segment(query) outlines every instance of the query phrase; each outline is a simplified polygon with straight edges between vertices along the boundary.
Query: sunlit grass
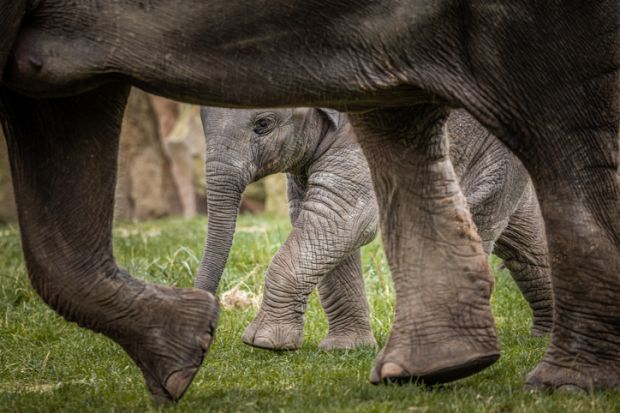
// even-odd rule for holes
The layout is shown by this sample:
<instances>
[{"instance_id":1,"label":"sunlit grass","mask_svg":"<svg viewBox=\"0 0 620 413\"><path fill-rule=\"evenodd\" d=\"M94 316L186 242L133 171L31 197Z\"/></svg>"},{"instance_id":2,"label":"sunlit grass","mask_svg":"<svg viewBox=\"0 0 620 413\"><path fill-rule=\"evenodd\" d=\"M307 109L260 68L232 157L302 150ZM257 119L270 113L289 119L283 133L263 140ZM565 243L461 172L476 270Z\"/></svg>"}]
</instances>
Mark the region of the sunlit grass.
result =
<instances>
[{"instance_id":1,"label":"sunlit grass","mask_svg":"<svg viewBox=\"0 0 620 413\"><path fill-rule=\"evenodd\" d=\"M532 394L522 391L523 379L543 354L547 339L529 336L530 316L528 308L507 272L498 270L493 302L503 356L494 366L471 378L430 390L417 386L370 386L368 376L376 350L328 352L318 350L317 345L326 333L327 323L314 293L308 306L304 347L298 352L273 353L248 347L241 342L240 336L255 314L255 308L223 311L214 343L203 367L181 403L165 411L327 411L496 412L531 411L535 412L616 411L620 405L620 393L601 393L594 395ZM16 227L0 227L0 412L44 411L146 411L158 409L151 402L138 370L120 348L105 338L66 322L45 306L31 288L24 268ZM143 224L118 224L114 231L114 247L118 262L136 276L153 282L189 288L201 256L207 219L155 221ZM236 288L254 294L262 294L264 273L271 258L291 228L286 219L263 216L242 216L220 291ZM393 289L380 243L376 241L363 250L363 261L374 332L381 345L387 340L391 324L394 300ZM500 262L492 258L492 264L495 269Z\"/></svg>"}]
</instances>

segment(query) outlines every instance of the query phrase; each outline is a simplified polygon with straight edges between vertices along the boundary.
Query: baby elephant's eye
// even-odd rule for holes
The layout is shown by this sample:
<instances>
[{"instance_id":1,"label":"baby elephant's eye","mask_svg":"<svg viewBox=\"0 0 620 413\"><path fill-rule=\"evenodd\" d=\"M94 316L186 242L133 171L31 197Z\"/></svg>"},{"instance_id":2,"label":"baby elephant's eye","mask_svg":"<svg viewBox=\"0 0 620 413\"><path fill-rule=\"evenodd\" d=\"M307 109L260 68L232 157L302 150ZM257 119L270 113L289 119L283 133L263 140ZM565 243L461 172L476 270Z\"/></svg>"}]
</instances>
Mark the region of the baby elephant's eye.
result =
<instances>
[{"instance_id":1,"label":"baby elephant's eye","mask_svg":"<svg viewBox=\"0 0 620 413\"><path fill-rule=\"evenodd\" d=\"M277 126L277 121L276 117L272 114L261 114L254 120L253 127L253 131L258 135L265 135L271 132Z\"/></svg>"}]
</instances>

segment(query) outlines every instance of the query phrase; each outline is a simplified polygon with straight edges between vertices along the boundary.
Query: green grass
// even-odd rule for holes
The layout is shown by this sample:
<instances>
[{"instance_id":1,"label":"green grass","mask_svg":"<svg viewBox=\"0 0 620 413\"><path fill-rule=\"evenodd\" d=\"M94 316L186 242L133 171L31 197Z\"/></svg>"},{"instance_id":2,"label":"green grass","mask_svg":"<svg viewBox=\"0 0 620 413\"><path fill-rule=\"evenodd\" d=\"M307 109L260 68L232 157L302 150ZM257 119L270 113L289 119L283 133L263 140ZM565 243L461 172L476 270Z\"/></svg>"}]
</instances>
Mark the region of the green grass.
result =
<instances>
[{"instance_id":1,"label":"green grass","mask_svg":"<svg viewBox=\"0 0 620 413\"><path fill-rule=\"evenodd\" d=\"M592 395L548 394L530 394L522 391L523 378L542 356L547 340L529 336L530 312L506 270L497 272L493 303L503 355L494 366L477 375L440 388L428 389L414 385L370 386L368 376L376 350L328 352L318 350L317 345L328 329L315 293L311 298L307 313L306 336L303 348L298 352L276 353L250 348L241 342L240 335L256 313L254 308L223 311L214 344L200 372L182 401L177 406L161 409L167 411L299 411L322 412L326 411L469 412L604 412L620 410L620 394L612 392ZM30 287L24 267L16 227L0 227L0 412L43 411L158 411L151 401L139 371L119 347L103 337L66 322L45 306ZM154 282L184 287L192 286L192 275L199 263L206 224L205 218L190 221L166 220L140 224L120 224L116 226L114 247L117 260L135 276ZM284 218L242 216L221 291L236 287L257 294L262 292L263 275L270 259L288 233L289 226ZM388 337L393 311L393 289L380 243L376 241L364 249L363 257L367 291L372 311L374 333L381 345ZM497 267L498 261L492 258L492 266Z\"/></svg>"}]
</instances>

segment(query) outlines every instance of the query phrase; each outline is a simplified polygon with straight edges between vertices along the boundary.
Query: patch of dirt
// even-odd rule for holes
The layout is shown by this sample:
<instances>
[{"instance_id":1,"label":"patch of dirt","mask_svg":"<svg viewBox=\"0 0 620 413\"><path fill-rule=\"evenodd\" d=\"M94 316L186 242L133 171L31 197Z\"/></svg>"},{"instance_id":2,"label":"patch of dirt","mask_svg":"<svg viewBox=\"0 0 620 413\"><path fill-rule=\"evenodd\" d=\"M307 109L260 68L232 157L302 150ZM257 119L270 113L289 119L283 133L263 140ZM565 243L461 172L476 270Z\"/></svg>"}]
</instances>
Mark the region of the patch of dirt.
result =
<instances>
[{"instance_id":1,"label":"patch of dirt","mask_svg":"<svg viewBox=\"0 0 620 413\"><path fill-rule=\"evenodd\" d=\"M239 288L239 286L236 286L223 293L220 298L220 302L224 309L239 309L243 310L251 307L258 308L260 304L260 297L250 292L244 291Z\"/></svg>"}]
</instances>

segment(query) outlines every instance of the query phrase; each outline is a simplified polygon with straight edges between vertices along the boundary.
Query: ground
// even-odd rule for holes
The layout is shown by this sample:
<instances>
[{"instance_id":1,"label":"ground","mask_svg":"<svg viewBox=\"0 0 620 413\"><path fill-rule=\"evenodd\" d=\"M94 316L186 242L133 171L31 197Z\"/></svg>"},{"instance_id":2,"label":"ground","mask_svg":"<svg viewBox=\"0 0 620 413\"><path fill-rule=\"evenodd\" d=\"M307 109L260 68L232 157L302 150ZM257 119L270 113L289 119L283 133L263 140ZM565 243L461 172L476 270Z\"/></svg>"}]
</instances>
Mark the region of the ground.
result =
<instances>
[{"instance_id":1,"label":"ground","mask_svg":"<svg viewBox=\"0 0 620 413\"><path fill-rule=\"evenodd\" d=\"M474 377L441 387L428 389L415 385L372 386L367 381L376 350L325 352L316 348L326 333L327 324L314 293L307 311L306 339L302 349L296 352L276 353L251 348L241 342L240 336L257 311L252 305L244 309L230 308L223 311L214 343L207 358L189 391L178 405L164 410L168 412L240 411L247 412L289 411L412 412L610 412L620 408L620 392L598 393L594 395L527 393L522 390L523 378L542 356L548 339L531 337L529 331L531 320L528 308L506 270L500 270L498 259L491 257L497 280L492 299L503 355L495 365ZM66 322L43 304L30 287L23 264L17 230L14 226L0 226L0 412L57 411L158 411L151 401L139 371L120 348L105 338ZM190 286L201 254L207 219L165 220L139 224L118 223L113 233L116 259L134 275L153 282L184 287ZM249 293L248 302L262 293L263 276L268 262L288 233L287 219L264 216L242 216L229 262L220 291L234 290ZM362 251L367 291L370 300L373 328L380 345L386 341L390 328L393 309L393 289L380 243L377 239Z\"/></svg>"}]
</instances>

